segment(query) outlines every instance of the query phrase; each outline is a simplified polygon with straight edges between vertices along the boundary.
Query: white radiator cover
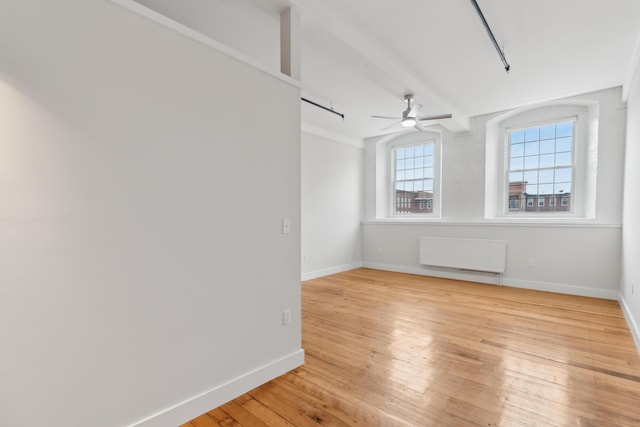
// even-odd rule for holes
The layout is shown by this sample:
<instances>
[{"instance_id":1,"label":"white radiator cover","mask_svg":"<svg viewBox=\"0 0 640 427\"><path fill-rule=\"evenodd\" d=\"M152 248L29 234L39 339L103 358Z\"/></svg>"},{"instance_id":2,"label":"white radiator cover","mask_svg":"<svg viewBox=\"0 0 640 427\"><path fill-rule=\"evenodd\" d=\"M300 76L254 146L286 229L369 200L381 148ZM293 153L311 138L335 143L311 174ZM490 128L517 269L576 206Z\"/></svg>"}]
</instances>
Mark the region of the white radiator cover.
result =
<instances>
[{"instance_id":1,"label":"white radiator cover","mask_svg":"<svg viewBox=\"0 0 640 427\"><path fill-rule=\"evenodd\" d=\"M506 241L500 240L460 238L436 237L420 237L419 263L425 265L487 272L504 273L506 266Z\"/></svg>"}]
</instances>

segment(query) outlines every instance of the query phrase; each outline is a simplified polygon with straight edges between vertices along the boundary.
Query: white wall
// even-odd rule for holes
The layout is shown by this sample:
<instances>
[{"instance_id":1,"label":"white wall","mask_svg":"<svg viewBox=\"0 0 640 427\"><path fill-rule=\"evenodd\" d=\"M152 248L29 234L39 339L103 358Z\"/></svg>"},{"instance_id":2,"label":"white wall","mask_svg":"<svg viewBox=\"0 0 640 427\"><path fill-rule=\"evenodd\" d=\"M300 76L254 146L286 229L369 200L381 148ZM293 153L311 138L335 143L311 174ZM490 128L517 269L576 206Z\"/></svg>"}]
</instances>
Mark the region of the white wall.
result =
<instances>
[{"instance_id":1,"label":"white wall","mask_svg":"<svg viewBox=\"0 0 640 427\"><path fill-rule=\"evenodd\" d=\"M362 149L305 132L302 135L302 276L304 280L351 269L361 266L361 231L363 188L362 178L363 156Z\"/></svg>"},{"instance_id":2,"label":"white wall","mask_svg":"<svg viewBox=\"0 0 640 427\"><path fill-rule=\"evenodd\" d=\"M0 19L0 315L0 426L126 426L168 410L140 425L174 426L302 363L300 315L300 115L299 87L254 69L104 0L62 0L55 2L26 0L3 3ZM293 234L281 235L281 219L291 218ZM293 309L293 324L282 326L282 309Z\"/></svg>"},{"instance_id":3,"label":"white wall","mask_svg":"<svg viewBox=\"0 0 640 427\"><path fill-rule=\"evenodd\" d=\"M630 83L628 99L627 138L625 157L625 174L622 248L622 264L621 301L637 345L640 349L640 262L640 217L638 213L640 209L640 108L640 67L636 66L635 72Z\"/></svg>"},{"instance_id":4,"label":"white wall","mask_svg":"<svg viewBox=\"0 0 640 427\"><path fill-rule=\"evenodd\" d=\"M592 220L569 223L565 221L514 222L507 219L491 220L484 218L485 146L485 130L487 121L503 112L472 118L472 129L468 134L456 135L444 131L442 154L442 219L425 222L395 221L379 217L381 195L376 194L375 183L380 177L378 171L382 165L376 163L376 152L380 139L367 139L365 150L365 222L363 228L363 265L370 267L495 283L496 276L430 268L418 264L418 242L421 235L507 239L507 268L501 283L508 285L617 299L620 271L619 262L621 239L622 192L626 109L619 88L572 97L567 100L586 100L599 102L599 140L596 217ZM527 267L530 259L534 261L535 267Z\"/></svg>"},{"instance_id":5,"label":"white wall","mask_svg":"<svg viewBox=\"0 0 640 427\"><path fill-rule=\"evenodd\" d=\"M280 15L271 10L270 0L237 1L219 0L135 0L135 1L232 48L258 62L268 69L274 71L280 71Z\"/></svg>"}]
</instances>

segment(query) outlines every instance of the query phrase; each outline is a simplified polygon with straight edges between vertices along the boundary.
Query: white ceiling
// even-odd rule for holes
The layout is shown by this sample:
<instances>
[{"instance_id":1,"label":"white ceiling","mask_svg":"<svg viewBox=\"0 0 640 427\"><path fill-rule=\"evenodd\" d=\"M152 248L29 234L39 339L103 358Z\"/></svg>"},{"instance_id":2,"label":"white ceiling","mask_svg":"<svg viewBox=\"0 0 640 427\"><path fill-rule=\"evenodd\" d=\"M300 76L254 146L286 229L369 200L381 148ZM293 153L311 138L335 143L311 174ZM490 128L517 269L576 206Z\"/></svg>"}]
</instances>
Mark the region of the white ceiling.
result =
<instances>
[{"instance_id":1,"label":"white ceiling","mask_svg":"<svg viewBox=\"0 0 640 427\"><path fill-rule=\"evenodd\" d=\"M379 134L388 121L370 118L372 114L398 116L405 107L402 95L411 91L425 114L452 113L454 118L439 123L453 131L468 130L469 117L538 102L623 85L627 77L640 31L640 0L477 0L511 66L508 75L469 0L184 0L177 2L166 0L138 0L146 4L263 62L269 67L278 67L279 12L293 4L301 13L302 78L303 96L346 114L344 119L306 104L302 104L303 126L353 141ZM208 18L210 26L203 24Z\"/></svg>"}]
</instances>

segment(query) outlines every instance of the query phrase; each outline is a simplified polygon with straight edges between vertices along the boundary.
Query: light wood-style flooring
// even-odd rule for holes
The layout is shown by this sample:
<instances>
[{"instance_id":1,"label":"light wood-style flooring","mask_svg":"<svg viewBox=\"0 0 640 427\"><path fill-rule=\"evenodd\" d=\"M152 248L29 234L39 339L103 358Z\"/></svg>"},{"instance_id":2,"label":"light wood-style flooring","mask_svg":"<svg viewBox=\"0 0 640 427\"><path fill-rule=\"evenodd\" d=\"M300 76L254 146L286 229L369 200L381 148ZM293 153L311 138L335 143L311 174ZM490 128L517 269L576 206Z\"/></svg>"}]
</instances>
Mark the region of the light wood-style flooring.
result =
<instances>
[{"instance_id":1,"label":"light wood-style flooring","mask_svg":"<svg viewBox=\"0 0 640 427\"><path fill-rule=\"evenodd\" d=\"M305 365L189 422L183 426L231 426L254 427L277 426L634 426L640 426L640 358L617 302L365 269L357 270L302 282L302 335L306 358Z\"/></svg>"}]
</instances>

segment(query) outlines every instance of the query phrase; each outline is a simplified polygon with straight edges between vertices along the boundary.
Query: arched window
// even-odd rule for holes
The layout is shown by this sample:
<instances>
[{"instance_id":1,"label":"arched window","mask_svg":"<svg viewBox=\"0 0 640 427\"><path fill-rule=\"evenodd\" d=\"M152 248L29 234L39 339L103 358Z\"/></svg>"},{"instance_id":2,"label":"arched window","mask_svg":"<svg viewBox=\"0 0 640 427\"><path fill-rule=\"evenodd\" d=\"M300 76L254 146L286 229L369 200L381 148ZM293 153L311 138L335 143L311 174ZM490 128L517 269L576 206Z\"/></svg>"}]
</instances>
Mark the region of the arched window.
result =
<instances>
[{"instance_id":1,"label":"arched window","mask_svg":"<svg viewBox=\"0 0 640 427\"><path fill-rule=\"evenodd\" d=\"M598 106L596 102L577 101L570 103L553 103L521 109L497 116L487 123L486 145L485 192L485 218L507 217L516 218L549 218L558 217L595 218L595 212L598 132Z\"/></svg>"},{"instance_id":2,"label":"arched window","mask_svg":"<svg viewBox=\"0 0 640 427\"><path fill-rule=\"evenodd\" d=\"M405 133L384 138L376 143L376 218L413 217L440 217L441 181L441 144L442 136L439 130L425 130L427 131Z\"/></svg>"}]
</instances>

